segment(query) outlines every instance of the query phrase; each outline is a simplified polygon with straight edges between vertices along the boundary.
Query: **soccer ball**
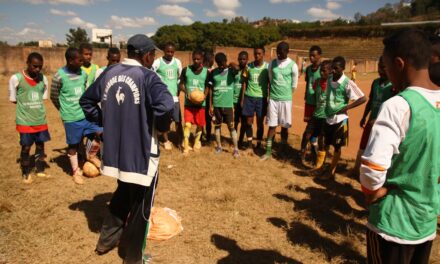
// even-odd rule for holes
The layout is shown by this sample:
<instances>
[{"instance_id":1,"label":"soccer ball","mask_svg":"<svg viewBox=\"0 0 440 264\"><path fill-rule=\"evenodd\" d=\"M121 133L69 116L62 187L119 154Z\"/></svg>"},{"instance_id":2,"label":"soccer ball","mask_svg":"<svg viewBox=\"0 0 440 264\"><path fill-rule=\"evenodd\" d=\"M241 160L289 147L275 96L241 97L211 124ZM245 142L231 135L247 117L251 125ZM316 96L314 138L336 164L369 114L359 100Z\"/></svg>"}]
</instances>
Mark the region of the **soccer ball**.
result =
<instances>
[{"instance_id":1,"label":"soccer ball","mask_svg":"<svg viewBox=\"0 0 440 264\"><path fill-rule=\"evenodd\" d=\"M191 92L188 97L188 98L192 103L197 104L202 104L204 102L205 98L205 97L204 93L200 90L196 88L196 89Z\"/></svg>"},{"instance_id":2,"label":"soccer ball","mask_svg":"<svg viewBox=\"0 0 440 264\"><path fill-rule=\"evenodd\" d=\"M83 169L83 175L87 177L92 178L96 177L100 175L100 170L92 163L88 161L87 160L84 164Z\"/></svg>"}]
</instances>

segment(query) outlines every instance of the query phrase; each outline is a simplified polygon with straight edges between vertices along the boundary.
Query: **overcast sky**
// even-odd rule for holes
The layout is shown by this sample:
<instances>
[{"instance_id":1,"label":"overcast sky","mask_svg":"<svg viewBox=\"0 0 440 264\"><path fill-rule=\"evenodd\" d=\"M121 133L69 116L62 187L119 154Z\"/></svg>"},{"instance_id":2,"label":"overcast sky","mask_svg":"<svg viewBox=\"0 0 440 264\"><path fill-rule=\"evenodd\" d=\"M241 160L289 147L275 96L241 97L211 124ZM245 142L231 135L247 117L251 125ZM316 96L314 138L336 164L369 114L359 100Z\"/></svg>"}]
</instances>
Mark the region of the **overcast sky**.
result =
<instances>
[{"instance_id":1,"label":"overcast sky","mask_svg":"<svg viewBox=\"0 0 440 264\"><path fill-rule=\"evenodd\" d=\"M136 33L153 34L161 26L169 24L190 24L196 21L208 22L213 21L220 21L224 18L231 18L237 16L243 16L252 21L265 17L278 18L284 18L302 21L309 21L335 19L339 17L352 19L356 11L366 15L389 3L394 3L399 1L372 0L217 0L80 0L0 0L0 40L6 41L11 44L23 41L50 39L56 42L65 43L65 35L70 28L82 27L87 29L90 37L92 28L112 28L115 41L124 40Z\"/></svg>"}]
</instances>

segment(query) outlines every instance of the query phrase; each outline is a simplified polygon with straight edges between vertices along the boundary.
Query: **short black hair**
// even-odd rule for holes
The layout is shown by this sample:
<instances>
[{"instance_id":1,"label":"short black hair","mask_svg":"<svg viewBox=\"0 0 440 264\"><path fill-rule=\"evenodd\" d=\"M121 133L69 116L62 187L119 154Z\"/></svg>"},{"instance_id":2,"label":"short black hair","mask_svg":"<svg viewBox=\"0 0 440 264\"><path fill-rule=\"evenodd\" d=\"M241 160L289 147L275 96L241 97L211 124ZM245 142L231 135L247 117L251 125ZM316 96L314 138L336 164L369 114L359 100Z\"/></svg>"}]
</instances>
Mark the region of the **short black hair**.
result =
<instances>
[{"instance_id":1,"label":"short black hair","mask_svg":"<svg viewBox=\"0 0 440 264\"><path fill-rule=\"evenodd\" d=\"M440 36L438 35L431 35L429 39L430 39L431 47L431 51L433 55L440 57Z\"/></svg>"},{"instance_id":2,"label":"short black hair","mask_svg":"<svg viewBox=\"0 0 440 264\"><path fill-rule=\"evenodd\" d=\"M423 31L415 29L409 29L405 30L399 31L387 37L383 41L384 47L384 51L383 53L385 56L389 56L393 59L399 57L407 61L417 70L428 68L431 55L431 44L427 36Z\"/></svg>"},{"instance_id":3,"label":"short black hair","mask_svg":"<svg viewBox=\"0 0 440 264\"><path fill-rule=\"evenodd\" d=\"M36 59L42 61L43 63L43 57L40 53L34 52L33 52L29 54L27 58L27 61L25 62L29 63L33 60L31 59Z\"/></svg>"},{"instance_id":4,"label":"short black hair","mask_svg":"<svg viewBox=\"0 0 440 264\"><path fill-rule=\"evenodd\" d=\"M107 54L108 56L112 54L120 54L120 52L119 48L115 47L110 47L108 50Z\"/></svg>"},{"instance_id":5,"label":"short black hair","mask_svg":"<svg viewBox=\"0 0 440 264\"><path fill-rule=\"evenodd\" d=\"M322 68L327 67L331 67L332 63L332 61L330 60L325 60L321 62L320 67Z\"/></svg>"},{"instance_id":6,"label":"short black hair","mask_svg":"<svg viewBox=\"0 0 440 264\"><path fill-rule=\"evenodd\" d=\"M227 62L227 58L225 54L226 53L220 52L216 54L215 57L215 62L218 64Z\"/></svg>"},{"instance_id":7,"label":"short black hair","mask_svg":"<svg viewBox=\"0 0 440 264\"><path fill-rule=\"evenodd\" d=\"M75 56L79 55L80 53L79 49L74 47L70 47L66 50L65 54L65 58L67 62L72 59L76 57Z\"/></svg>"},{"instance_id":8,"label":"short black hair","mask_svg":"<svg viewBox=\"0 0 440 264\"><path fill-rule=\"evenodd\" d=\"M192 53L192 57L196 56L194 55L199 55L203 57L204 57L205 54L204 53L202 50L194 50Z\"/></svg>"},{"instance_id":9,"label":"short black hair","mask_svg":"<svg viewBox=\"0 0 440 264\"><path fill-rule=\"evenodd\" d=\"M319 46L315 45L314 45L310 47L309 51L310 53L314 51L317 51L320 56L322 54L322 50Z\"/></svg>"},{"instance_id":10,"label":"short black hair","mask_svg":"<svg viewBox=\"0 0 440 264\"><path fill-rule=\"evenodd\" d=\"M93 51L93 47L90 43L84 42L86 43L81 43L79 47L79 51L82 53L85 50L89 50Z\"/></svg>"},{"instance_id":11,"label":"short black hair","mask_svg":"<svg viewBox=\"0 0 440 264\"><path fill-rule=\"evenodd\" d=\"M171 42L166 42L164 46L163 45L164 49L169 46L175 48L176 48L176 47L175 43L170 41Z\"/></svg>"},{"instance_id":12,"label":"short black hair","mask_svg":"<svg viewBox=\"0 0 440 264\"><path fill-rule=\"evenodd\" d=\"M263 46L256 46L258 47L254 47L254 51L258 49L260 49L264 52L262 53L265 53L265 47Z\"/></svg>"},{"instance_id":13,"label":"short black hair","mask_svg":"<svg viewBox=\"0 0 440 264\"><path fill-rule=\"evenodd\" d=\"M249 57L247 56L249 56L247 51L241 51L238 55L238 57L243 56Z\"/></svg>"},{"instance_id":14,"label":"short black hair","mask_svg":"<svg viewBox=\"0 0 440 264\"><path fill-rule=\"evenodd\" d=\"M277 45L277 49L279 49L283 51L287 51L288 53L289 49L289 44L287 42L283 41L281 42Z\"/></svg>"},{"instance_id":15,"label":"short black hair","mask_svg":"<svg viewBox=\"0 0 440 264\"><path fill-rule=\"evenodd\" d=\"M345 58L341 56L339 56L335 57L332 61L332 64L339 63L344 69L346 65L346 63Z\"/></svg>"},{"instance_id":16,"label":"short black hair","mask_svg":"<svg viewBox=\"0 0 440 264\"><path fill-rule=\"evenodd\" d=\"M438 86L440 86L440 62L436 62L438 63L431 64L429 67L429 74L431 81L437 85Z\"/></svg>"}]
</instances>

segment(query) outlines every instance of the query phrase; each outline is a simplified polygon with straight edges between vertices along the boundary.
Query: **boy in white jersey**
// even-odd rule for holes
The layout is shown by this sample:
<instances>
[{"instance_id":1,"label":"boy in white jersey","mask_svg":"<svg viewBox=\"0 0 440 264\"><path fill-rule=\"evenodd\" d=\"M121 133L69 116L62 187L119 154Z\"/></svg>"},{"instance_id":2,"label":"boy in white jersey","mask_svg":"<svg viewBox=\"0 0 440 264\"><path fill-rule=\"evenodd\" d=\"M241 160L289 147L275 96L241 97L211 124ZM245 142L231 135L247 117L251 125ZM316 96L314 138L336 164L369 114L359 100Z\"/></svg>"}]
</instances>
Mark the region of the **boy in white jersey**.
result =
<instances>
[{"instance_id":1,"label":"boy in white jersey","mask_svg":"<svg viewBox=\"0 0 440 264\"><path fill-rule=\"evenodd\" d=\"M440 144L440 88L430 81L428 72L430 52L428 39L422 31L411 29L398 32L384 39L384 58L385 70L394 87L402 92L383 103L381 109L372 129L371 135L363 155L360 176L360 180L369 208L367 239L367 249L368 263L414 263L423 264L428 263L432 244L437 232L437 217L440 211L440 160L439 156Z\"/></svg>"},{"instance_id":2,"label":"boy in white jersey","mask_svg":"<svg viewBox=\"0 0 440 264\"><path fill-rule=\"evenodd\" d=\"M181 121L181 114L179 98L180 91L178 86L179 84L179 78L182 71L182 65L180 60L174 57L175 49L175 44L170 42L165 45L163 52L164 52L164 56L155 60L152 66L152 68L159 76L166 85L167 85L168 89L172 95L175 103L173 112L172 119L175 123L176 130L177 136L177 146L181 146L183 135L183 131ZM163 132L164 143L164 147L167 151L172 149L172 143L169 141L168 132Z\"/></svg>"},{"instance_id":3,"label":"boy in white jersey","mask_svg":"<svg viewBox=\"0 0 440 264\"><path fill-rule=\"evenodd\" d=\"M281 125L281 139L283 144L287 144L288 134L288 129L292 124L292 119L291 115L292 111L292 102L293 92L296 90L298 81L298 67L296 63L288 57L289 47L288 43L283 41L278 44L276 50L277 54L277 58L272 61L269 66L269 77L270 83L269 98L267 118L267 122L269 127L266 146L266 153L261 158L261 160L266 160L270 158L272 154L272 146L276 128Z\"/></svg>"},{"instance_id":4,"label":"boy in white jersey","mask_svg":"<svg viewBox=\"0 0 440 264\"><path fill-rule=\"evenodd\" d=\"M44 172L46 164L44 160L46 156L44 150L44 142L50 140L50 136L47 125L46 112L43 101L48 98L48 82L46 76L40 73L43 66L43 57L38 53L34 52L29 54L27 61L27 68L15 74L10 78L9 85L9 101L16 104L16 129L20 135L20 143L21 147L20 162L22 173L22 179L23 183L28 184L32 183L30 153L31 146L35 143L35 164L37 171L37 176L42 177L48 176Z\"/></svg>"}]
</instances>

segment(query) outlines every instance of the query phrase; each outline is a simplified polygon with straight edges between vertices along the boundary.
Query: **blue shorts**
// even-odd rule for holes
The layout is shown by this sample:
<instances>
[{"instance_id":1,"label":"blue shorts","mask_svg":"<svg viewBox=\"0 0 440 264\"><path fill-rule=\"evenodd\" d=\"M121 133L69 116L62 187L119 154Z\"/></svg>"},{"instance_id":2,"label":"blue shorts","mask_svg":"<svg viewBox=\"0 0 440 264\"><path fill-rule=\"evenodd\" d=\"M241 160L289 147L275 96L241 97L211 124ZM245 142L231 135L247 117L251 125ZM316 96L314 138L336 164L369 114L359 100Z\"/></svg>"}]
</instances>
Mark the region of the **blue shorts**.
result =
<instances>
[{"instance_id":1,"label":"blue shorts","mask_svg":"<svg viewBox=\"0 0 440 264\"><path fill-rule=\"evenodd\" d=\"M66 140L67 144L71 145L80 143L83 137L86 136L93 134L97 132L102 132L103 128L98 126L95 124L90 122L85 119L82 120L73 122L65 122L64 124L66 136Z\"/></svg>"},{"instance_id":2,"label":"blue shorts","mask_svg":"<svg viewBox=\"0 0 440 264\"><path fill-rule=\"evenodd\" d=\"M50 135L48 131L49 130L45 130L43 131L42 131L34 133L20 133L20 145L25 146L31 146L35 143L43 143L50 140Z\"/></svg>"},{"instance_id":3,"label":"blue shorts","mask_svg":"<svg viewBox=\"0 0 440 264\"><path fill-rule=\"evenodd\" d=\"M255 112L257 117L262 117L266 115L267 111L267 103L266 98L251 97L245 95L243 104L242 115L248 117L253 117Z\"/></svg>"}]
</instances>

